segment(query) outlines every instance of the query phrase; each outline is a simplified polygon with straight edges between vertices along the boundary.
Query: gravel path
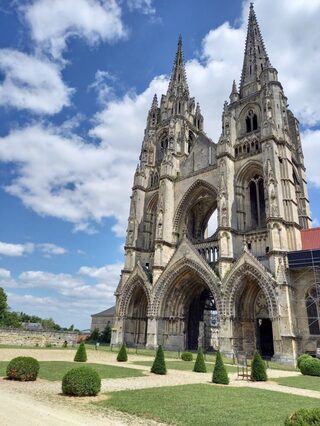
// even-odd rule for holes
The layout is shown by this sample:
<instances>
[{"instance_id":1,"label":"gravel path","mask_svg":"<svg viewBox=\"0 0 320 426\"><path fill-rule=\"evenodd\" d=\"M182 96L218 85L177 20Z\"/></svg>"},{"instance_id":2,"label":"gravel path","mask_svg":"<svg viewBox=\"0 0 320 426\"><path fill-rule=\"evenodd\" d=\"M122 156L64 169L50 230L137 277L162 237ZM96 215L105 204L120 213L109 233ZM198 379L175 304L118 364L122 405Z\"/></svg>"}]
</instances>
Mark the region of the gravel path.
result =
<instances>
[{"instance_id":1,"label":"gravel path","mask_svg":"<svg viewBox=\"0 0 320 426\"><path fill-rule=\"evenodd\" d=\"M61 395L61 383L47 381L39 379L35 382L14 382L0 379L0 424L4 426L36 426L46 424L46 426L79 425L87 425L98 426L108 424L112 426L133 425L159 425L159 423L116 412L104 410L102 414L91 408L88 402L101 400L108 397L102 394L94 398L66 398ZM150 360L151 358L129 354L129 362L120 364L125 368L135 368L145 371L145 376L102 380L102 393L113 391L129 390L200 383L207 384L211 382L211 373L203 374L180 370L169 370L167 375L163 376L154 375L149 372L150 368L145 366L131 364L137 360ZM283 386L273 383L272 378L297 376L301 374L293 371L273 370L268 370L269 382L253 382L242 380L236 380L236 373L229 374L230 380L230 385L238 387L248 387L311 397L320 398L320 392ZM40 361L73 361L75 351L69 350L19 349L0 349L0 360L9 360L18 355L26 355L35 357ZM88 350L88 361L92 363L99 363L120 366L116 361L116 353L108 353L104 351Z\"/></svg>"}]
</instances>

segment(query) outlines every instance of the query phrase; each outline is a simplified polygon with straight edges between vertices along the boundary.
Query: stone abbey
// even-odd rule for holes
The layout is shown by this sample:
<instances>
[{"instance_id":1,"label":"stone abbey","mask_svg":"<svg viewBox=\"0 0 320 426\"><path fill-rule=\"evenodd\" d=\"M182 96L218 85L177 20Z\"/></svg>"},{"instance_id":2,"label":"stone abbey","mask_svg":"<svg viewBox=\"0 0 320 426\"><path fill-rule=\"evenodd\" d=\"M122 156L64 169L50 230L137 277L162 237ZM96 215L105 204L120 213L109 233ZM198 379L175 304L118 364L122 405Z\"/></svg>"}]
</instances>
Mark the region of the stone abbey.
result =
<instances>
[{"instance_id":1,"label":"stone abbey","mask_svg":"<svg viewBox=\"0 0 320 426\"><path fill-rule=\"evenodd\" d=\"M222 117L222 133L216 144L203 131L203 117L199 106L189 92L184 65L182 42L180 37L167 94L161 96L160 105L155 95L148 116L140 157L134 177L125 249L125 261L116 295L117 300L112 342L151 347L162 345L167 349L219 349L230 355L240 351L250 354L257 349L265 356L292 362L300 352L313 351L320 345L319 304L320 283L318 250L302 251L302 235L311 225L304 161L297 119L288 108L287 99L266 51L252 4L250 10L242 73L239 89L233 81L229 102L224 103ZM208 232L208 221L217 212L217 229L211 236Z\"/></svg>"}]
</instances>

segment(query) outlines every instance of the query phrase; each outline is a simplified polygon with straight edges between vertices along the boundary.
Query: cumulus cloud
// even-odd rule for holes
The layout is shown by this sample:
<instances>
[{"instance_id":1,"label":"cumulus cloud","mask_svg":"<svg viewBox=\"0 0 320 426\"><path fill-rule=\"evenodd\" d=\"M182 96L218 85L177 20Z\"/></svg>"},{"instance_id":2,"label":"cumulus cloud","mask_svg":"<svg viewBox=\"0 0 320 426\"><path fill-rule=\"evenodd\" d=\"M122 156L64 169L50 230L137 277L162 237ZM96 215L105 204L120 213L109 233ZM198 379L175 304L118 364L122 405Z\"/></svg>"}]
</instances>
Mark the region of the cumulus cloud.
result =
<instances>
[{"instance_id":1,"label":"cumulus cloud","mask_svg":"<svg viewBox=\"0 0 320 426\"><path fill-rule=\"evenodd\" d=\"M155 8L152 6L153 0L127 0L127 4L130 11L131 9L131 11L136 9L141 11L142 13L147 14L154 14L155 12Z\"/></svg>"},{"instance_id":2,"label":"cumulus cloud","mask_svg":"<svg viewBox=\"0 0 320 426\"><path fill-rule=\"evenodd\" d=\"M44 253L44 254L48 256L53 255L60 255L68 253L66 252L68 251L64 248L60 246L50 243L42 243L36 245L37 249Z\"/></svg>"},{"instance_id":3,"label":"cumulus cloud","mask_svg":"<svg viewBox=\"0 0 320 426\"><path fill-rule=\"evenodd\" d=\"M303 132L302 136L304 151L305 161L307 172L308 181L320 189L320 171L318 161L320 157L320 130L312 130L310 129Z\"/></svg>"},{"instance_id":4,"label":"cumulus cloud","mask_svg":"<svg viewBox=\"0 0 320 426\"><path fill-rule=\"evenodd\" d=\"M11 278L11 273L10 271L3 268L0 268L0 279L7 278Z\"/></svg>"},{"instance_id":5,"label":"cumulus cloud","mask_svg":"<svg viewBox=\"0 0 320 426\"><path fill-rule=\"evenodd\" d=\"M11 49L0 49L0 72L4 74L4 79L0 83L0 105L20 109L27 109L38 114L53 114L58 112L65 106L70 105L70 98L74 90L67 87L62 80L61 74L59 68L51 62Z\"/></svg>"},{"instance_id":6,"label":"cumulus cloud","mask_svg":"<svg viewBox=\"0 0 320 426\"><path fill-rule=\"evenodd\" d=\"M17 257L33 252L34 248L34 244L30 243L22 244L14 244L3 242L0 241L0 255L4 256Z\"/></svg>"},{"instance_id":7,"label":"cumulus cloud","mask_svg":"<svg viewBox=\"0 0 320 426\"><path fill-rule=\"evenodd\" d=\"M31 35L33 39L42 49L50 51L53 57L58 59L66 47L68 39L72 37L78 37L83 39L90 44L94 44L102 41L113 42L126 36L126 32L121 17L121 9L115 0L70 0L66 1L56 0L37 0L24 7L25 18L31 29Z\"/></svg>"}]
</instances>

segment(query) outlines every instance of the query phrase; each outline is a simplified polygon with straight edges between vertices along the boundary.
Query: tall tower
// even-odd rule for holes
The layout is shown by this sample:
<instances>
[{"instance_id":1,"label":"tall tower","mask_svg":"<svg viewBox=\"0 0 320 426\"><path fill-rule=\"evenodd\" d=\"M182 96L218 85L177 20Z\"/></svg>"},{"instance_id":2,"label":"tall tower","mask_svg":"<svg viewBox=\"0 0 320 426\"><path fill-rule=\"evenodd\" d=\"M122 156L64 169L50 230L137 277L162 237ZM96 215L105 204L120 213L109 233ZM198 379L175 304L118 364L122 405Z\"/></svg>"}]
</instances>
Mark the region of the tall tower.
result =
<instances>
[{"instance_id":1,"label":"tall tower","mask_svg":"<svg viewBox=\"0 0 320 426\"><path fill-rule=\"evenodd\" d=\"M311 225L302 150L297 120L289 109L282 86L267 54L254 10L251 3L240 88L233 82L229 102L224 103L222 117L222 133L216 145L203 132L203 118L199 106L189 94L183 57L182 41L180 36L167 94L161 97L160 106L155 95L148 116L140 157L134 178L125 251L125 262L117 292L116 320L112 338L113 343L125 342L129 345L146 345L152 347L162 344L169 349L190 349L219 347L227 354L243 351L251 353L258 348L265 355L293 360L297 351L297 332L294 319L294 298L287 277L287 252L301 249L300 230ZM209 219L216 210L218 219L217 230L210 235L208 231Z\"/></svg>"}]
</instances>

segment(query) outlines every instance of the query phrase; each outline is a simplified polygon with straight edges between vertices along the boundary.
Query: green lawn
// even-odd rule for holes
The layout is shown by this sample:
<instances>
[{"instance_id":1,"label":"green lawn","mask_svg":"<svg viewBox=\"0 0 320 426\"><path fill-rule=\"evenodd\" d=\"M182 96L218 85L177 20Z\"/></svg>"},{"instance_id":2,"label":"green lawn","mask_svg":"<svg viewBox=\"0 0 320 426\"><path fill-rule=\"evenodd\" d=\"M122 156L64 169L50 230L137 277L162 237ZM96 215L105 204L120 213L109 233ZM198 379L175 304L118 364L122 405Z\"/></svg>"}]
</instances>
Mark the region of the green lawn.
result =
<instances>
[{"instance_id":1,"label":"green lawn","mask_svg":"<svg viewBox=\"0 0 320 426\"><path fill-rule=\"evenodd\" d=\"M294 377L286 377L274 379L278 384L286 386L312 390L319 391L320 391L320 377L310 376L298 376Z\"/></svg>"},{"instance_id":2,"label":"green lawn","mask_svg":"<svg viewBox=\"0 0 320 426\"><path fill-rule=\"evenodd\" d=\"M193 371L193 369L195 361L178 361L166 360L166 365L168 369L173 369L189 371ZM153 363L153 361L137 361L133 363L133 364L146 366L151 367ZM236 366L225 365L228 372L236 372L237 370ZM207 368L207 372L209 372L213 371L214 365L213 363L208 363L208 361L206 364Z\"/></svg>"},{"instance_id":3,"label":"green lawn","mask_svg":"<svg viewBox=\"0 0 320 426\"><path fill-rule=\"evenodd\" d=\"M254 426L258 425L269 426L283 426L284 420L286 416L301 407L314 408L319 406L319 399L288 395L282 393L246 388L237 388L209 385L185 385L181 386L115 392L109 394L110 399L96 403L100 408L115 409L142 417L149 418L164 422L187 426L199 425L204 426Z\"/></svg>"},{"instance_id":4,"label":"green lawn","mask_svg":"<svg viewBox=\"0 0 320 426\"><path fill-rule=\"evenodd\" d=\"M39 378L54 381L62 380L65 373L71 369L83 366L88 366L94 368L99 374L102 379L107 378L114 378L137 377L143 376L143 371L132 368L125 368L116 366L102 365L104 364L84 363L68 362L60 361L40 361ZM0 364L0 376L6 376L6 369L8 362L2 361Z\"/></svg>"}]
</instances>

